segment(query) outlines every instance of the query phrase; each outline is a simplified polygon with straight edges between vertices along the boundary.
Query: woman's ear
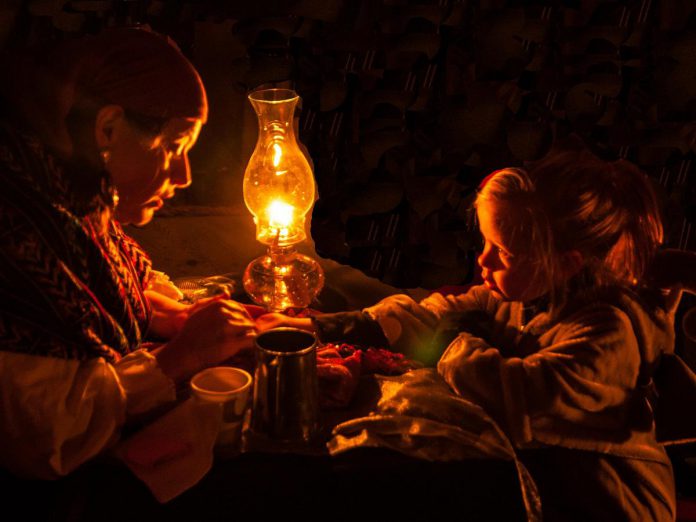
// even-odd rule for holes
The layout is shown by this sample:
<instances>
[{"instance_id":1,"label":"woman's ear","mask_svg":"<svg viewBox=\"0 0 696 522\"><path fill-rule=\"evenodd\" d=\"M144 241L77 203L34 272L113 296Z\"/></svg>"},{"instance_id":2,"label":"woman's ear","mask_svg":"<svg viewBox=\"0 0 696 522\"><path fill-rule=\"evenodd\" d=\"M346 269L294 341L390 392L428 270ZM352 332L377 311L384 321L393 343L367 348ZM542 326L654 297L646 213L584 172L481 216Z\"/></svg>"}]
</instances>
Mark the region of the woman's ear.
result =
<instances>
[{"instance_id":1,"label":"woman's ear","mask_svg":"<svg viewBox=\"0 0 696 522\"><path fill-rule=\"evenodd\" d=\"M105 105L97 113L95 121L95 140L99 150L111 147L117 134L117 129L123 120L124 116L123 108L117 105Z\"/></svg>"}]
</instances>

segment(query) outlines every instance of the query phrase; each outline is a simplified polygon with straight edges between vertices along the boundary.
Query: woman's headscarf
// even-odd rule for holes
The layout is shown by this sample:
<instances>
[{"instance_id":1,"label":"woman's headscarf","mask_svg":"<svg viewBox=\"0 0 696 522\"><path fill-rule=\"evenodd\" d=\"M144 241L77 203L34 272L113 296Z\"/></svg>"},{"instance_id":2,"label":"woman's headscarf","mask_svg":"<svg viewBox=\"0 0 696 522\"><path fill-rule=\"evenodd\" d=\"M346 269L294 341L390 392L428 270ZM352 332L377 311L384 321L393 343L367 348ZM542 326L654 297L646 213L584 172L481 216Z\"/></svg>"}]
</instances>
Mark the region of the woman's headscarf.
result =
<instances>
[{"instance_id":1,"label":"woman's headscarf","mask_svg":"<svg viewBox=\"0 0 696 522\"><path fill-rule=\"evenodd\" d=\"M66 127L66 117L77 104L91 103L96 105L113 104L119 105L132 114L163 121L176 117L199 118L205 121L207 117L207 99L201 79L192 65L170 39L145 29L129 28L113 28L94 36L88 36L58 43L50 50L37 53L31 58L13 59L5 66L6 80L2 87L4 98L16 120L23 122L54 150L68 157L72 152L71 140Z\"/></svg>"}]
</instances>

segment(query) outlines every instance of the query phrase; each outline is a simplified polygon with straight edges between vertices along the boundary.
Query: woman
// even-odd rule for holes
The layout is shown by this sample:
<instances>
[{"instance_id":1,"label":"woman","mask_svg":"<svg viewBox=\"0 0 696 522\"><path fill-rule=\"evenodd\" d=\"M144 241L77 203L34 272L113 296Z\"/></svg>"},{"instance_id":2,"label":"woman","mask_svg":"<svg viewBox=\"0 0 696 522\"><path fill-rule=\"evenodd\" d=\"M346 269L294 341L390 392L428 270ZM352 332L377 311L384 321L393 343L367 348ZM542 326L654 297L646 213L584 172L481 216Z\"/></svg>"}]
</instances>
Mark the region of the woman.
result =
<instances>
[{"instance_id":1,"label":"woman","mask_svg":"<svg viewBox=\"0 0 696 522\"><path fill-rule=\"evenodd\" d=\"M68 473L113 443L125 421L175 398L175 384L198 370L217 363L251 346L255 326L241 306L226 299L211 299L189 307L145 289L150 278L150 261L138 245L123 232L119 223L144 225L174 192L191 184L188 154L207 118L207 100L200 76L178 49L162 36L140 29L112 29L98 36L66 42L32 58L14 59L4 68L13 72L13 81L2 87L3 117L0 127L0 177L3 189L0 199L0 366L0 466L25 477L51 478ZM145 335L169 340L163 345L143 345Z\"/></svg>"}]
</instances>

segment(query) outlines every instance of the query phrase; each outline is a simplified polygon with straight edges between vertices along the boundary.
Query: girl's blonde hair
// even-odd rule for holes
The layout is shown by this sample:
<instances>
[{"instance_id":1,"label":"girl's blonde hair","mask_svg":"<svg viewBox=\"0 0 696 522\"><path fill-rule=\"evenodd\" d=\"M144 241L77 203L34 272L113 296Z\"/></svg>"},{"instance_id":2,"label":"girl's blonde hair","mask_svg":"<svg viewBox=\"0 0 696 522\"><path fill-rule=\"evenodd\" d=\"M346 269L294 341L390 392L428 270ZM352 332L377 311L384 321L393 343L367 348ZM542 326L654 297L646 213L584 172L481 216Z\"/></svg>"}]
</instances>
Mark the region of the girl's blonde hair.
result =
<instances>
[{"instance_id":1,"label":"girl's blonde hair","mask_svg":"<svg viewBox=\"0 0 696 522\"><path fill-rule=\"evenodd\" d=\"M481 187L476 201L489 200L508 205L513 215L501 225L511 234L520 235L529 248L526 254L535 261L553 289L550 297L552 310L558 311L566 301L567 287L557 284L562 253L577 251L582 257L584 265L580 278L583 291L615 285L632 286L642 279L663 239L663 231L658 202L649 179L634 165L626 161L606 162L585 151L567 151L546 158L526 169L505 169L492 173Z\"/></svg>"}]
</instances>

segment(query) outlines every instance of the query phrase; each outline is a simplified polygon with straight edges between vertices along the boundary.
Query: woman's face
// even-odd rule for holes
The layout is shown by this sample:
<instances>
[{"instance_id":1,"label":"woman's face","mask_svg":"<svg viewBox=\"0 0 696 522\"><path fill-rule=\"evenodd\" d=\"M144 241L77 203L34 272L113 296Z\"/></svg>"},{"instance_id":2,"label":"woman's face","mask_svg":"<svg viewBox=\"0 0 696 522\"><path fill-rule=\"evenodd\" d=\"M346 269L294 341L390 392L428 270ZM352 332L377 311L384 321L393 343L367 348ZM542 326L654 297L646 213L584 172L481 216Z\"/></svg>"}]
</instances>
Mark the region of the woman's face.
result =
<instances>
[{"instance_id":1,"label":"woman's face","mask_svg":"<svg viewBox=\"0 0 696 522\"><path fill-rule=\"evenodd\" d=\"M507 301L530 301L547 293L549 285L537 263L526 254L528 249L524 239L520 237L515 238L507 231L513 227L502 226L514 219L514 214L510 212L506 205L491 200L483 200L478 203L477 212L480 230L484 240L484 248L477 260L482 270L482 276L485 286Z\"/></svg>"},{"instance_id":2,"label":"woman's face","mask_svg":"<svg viewBox=\"0 0 696 522\"><path fill-rule=\"evenodd\" d=\"M115 211L116 219L125 224L143 225L152 220L155 211L162 207L165 200L172 198L177 188L187 187L191 182L188 152L196 142L203 122L198 119L174 118L168 121L160 134L154 137L143 132L123 117L113 129L109 148L110 154L106 167L118 192L118 203Z\"/></svg>"}]
</instances>

